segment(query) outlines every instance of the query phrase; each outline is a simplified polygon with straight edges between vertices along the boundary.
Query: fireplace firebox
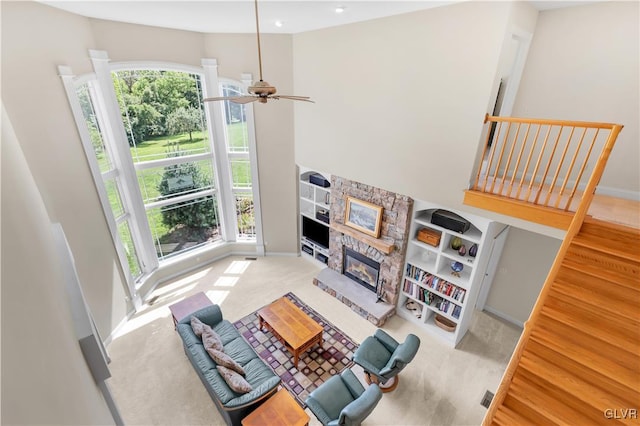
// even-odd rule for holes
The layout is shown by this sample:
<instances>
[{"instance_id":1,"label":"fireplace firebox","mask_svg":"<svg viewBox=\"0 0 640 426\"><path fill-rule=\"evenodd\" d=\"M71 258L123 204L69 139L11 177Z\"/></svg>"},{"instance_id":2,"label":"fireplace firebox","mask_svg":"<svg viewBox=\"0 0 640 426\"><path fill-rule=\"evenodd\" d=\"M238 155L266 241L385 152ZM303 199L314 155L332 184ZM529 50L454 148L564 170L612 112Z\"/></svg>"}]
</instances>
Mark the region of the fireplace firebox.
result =
<instances>
[{"instance_id":1,"label":"fireplace firebox","mask_svg":"<svg viewBox=\"0 0 640 426\"><path fill-rule=\"evenodd\" d=\"M364 287L371 291L376 292L379 276L380 268L380 264L374 260L351 249L344 247L343 266L343 274Z\"/></svg>"}]
</instances>

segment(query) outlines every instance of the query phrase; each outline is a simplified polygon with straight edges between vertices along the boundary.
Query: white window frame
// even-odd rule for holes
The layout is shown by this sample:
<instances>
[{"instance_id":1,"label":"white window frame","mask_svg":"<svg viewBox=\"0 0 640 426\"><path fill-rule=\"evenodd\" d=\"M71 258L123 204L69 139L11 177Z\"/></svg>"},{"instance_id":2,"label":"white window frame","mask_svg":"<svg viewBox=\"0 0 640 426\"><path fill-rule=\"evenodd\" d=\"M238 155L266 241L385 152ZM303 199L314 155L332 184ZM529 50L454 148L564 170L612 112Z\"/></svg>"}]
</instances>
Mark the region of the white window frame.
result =
<instances>
[{"instance_id":1,"label":"white window frame","mask_svg":"<svg viewBox=\"0 0 640 426\"><path fill-rule=\"evenodd\" d=\"M140 298L137 292L150 274L161 267L148 221L146 211L151 208L161 207L179 202L211 195L218 198L219 230L223 241L212 244L221 245L238 241L239 230L236 212L235 194L239 188L233 188L230 164L231 155L227 151L226 128L222 125L224 114L221 102L204 103L210 147L209 153L135 163L128 149L129 145L112 80L111 73L124 70L158 70L183 72L200 75L203 97L219 96L219 84L223 82L240 87L245 91L251 83L251 74L243 74L240 81L218 77L216 59L202 59L202 68L167 62L136 61L111 63L106 51L90 50L89 55L94 67L94 72L76 78L69 67L59 66L59 72L64 84L87 158L121 265L126 277L129 295L137 308L140 304ZM145 204L135 171L200 160L212 161L214 171L214 187L195 193ZM103 131L109 134L104 142L119 146L109 150L114 169L103 173L100 169L77 95L76 87L90 80L94 80L98 86L104 102L101 106L109 124ZM255 124L252 105L245 105L248 137L248 156L250 164L252 186L239 192L252 193L256 231L255 240L241 239L256 244L256 254L264 255L260 197L255 137ZM129 222L142 273L136 282L129 272L128 261L118 234L118 224L125 219ZM126 212L116 219L113 214L103 179L117 177L123 188L120 195ZM198 249L176 255L173 259L184 256L197 255ZM123 145L127 147L127 155L124 155Z\"/></svg>"}]
</instances>

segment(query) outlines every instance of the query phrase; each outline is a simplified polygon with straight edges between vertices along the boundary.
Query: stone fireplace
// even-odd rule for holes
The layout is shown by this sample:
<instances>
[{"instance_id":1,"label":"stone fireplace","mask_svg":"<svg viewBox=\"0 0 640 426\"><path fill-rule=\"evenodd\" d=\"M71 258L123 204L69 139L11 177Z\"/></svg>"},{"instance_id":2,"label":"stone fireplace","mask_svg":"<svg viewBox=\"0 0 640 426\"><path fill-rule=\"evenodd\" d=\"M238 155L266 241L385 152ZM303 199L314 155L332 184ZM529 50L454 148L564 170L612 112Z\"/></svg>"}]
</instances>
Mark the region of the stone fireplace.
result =
<instances>
[{"instance_id":1,"label":"stone fireplace","mask_svg":"<svg viewBox=\"0 0 640 426\"><path fill-rule=\"evenodd\" d=\"M406 196L336 176L332 176L331 185L330 231L328 268L322 270L314 280L314 284L340 300L356 312L377 326L382 326L387 319L395 313L395 307L399 296L410 223L413 200ZM380 238L374 238L344 224L347 197L353 197L383 207Z\"/></svg>"}]
</instances>

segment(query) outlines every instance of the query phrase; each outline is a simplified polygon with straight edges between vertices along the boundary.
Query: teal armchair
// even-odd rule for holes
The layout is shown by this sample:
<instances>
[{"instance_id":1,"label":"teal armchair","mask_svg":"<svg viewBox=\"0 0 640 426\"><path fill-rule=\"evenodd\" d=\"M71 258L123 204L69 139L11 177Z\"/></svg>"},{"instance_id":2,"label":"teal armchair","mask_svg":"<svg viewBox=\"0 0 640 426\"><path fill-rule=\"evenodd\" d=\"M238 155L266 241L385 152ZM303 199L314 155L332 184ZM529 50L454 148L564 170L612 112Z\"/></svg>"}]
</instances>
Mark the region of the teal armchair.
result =
<instances>
[{"instance_id":1,"label":"teal armchair","mask_svg":"<svg viewBox=\"0 0 640 426\"><path fill-rule=\"evenodd\" d=\"M381 329L377 329L373 336L367 337L354 353L353 361L361 366L365 370L366 378L368 383L376 383L380 385L383 392L389 392L393 390L397 387L399 380L398 374L412 361L416 354L420 345L420 341L418 337L412 334L408 335L405 341L401 344ZM389 385L385 386L389 380L393 380Z\"/></svg>"},{"instance_id":2,"label":"teal armchair","mask_svg":"<svg viewBox=\"0 0 640 426\"><path fill-rule=\"evenodd\" d=\"M370 415L383 395L380 389L376 384L370 385L366 390L350 369L346 369L340 375L332 377L312 392L305 401L308 407L324 426L356 426L361 424L364 419Z\"/></svg>"}]
</instances>

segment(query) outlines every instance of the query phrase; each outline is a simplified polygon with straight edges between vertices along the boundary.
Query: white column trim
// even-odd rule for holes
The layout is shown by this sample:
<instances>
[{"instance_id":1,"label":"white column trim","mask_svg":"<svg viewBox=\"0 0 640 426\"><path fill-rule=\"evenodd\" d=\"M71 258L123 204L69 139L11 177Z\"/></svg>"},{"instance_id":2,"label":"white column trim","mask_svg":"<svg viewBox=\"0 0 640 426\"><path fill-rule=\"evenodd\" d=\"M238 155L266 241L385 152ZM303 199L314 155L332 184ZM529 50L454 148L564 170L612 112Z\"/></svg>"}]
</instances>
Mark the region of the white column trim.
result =
<instances>
[{"instance_id":1,"label":"white column trim","mask_svg":"<svg viewBox=\"0 0 640 426\"><path fill-rule=\"evenodd\" d=\"M141 305L141 300L135 289L134 280L128 267L128 261L118 233L118 225L113 215L106 212L111 212L111 208L107 193L104 185L103 176L96 158L93 154L94 150L87 127L80 124L85 122L85 118L76 92L76 78L70 67L69 66L58 66L58 73L61 78L71 109L81 141L83 145L84 151L92 176L94 183L114 246L126 284L125 289L127 297L133 304L136 309ZM83 80L80 84L84 84Z\"/></svg>"},{"instance_id":2,"label":"white column trim","mask_svg":"<svg viewBox=\"0 0 640 426\"><path fill-rule=\"evenodd\" d=\"M132 213L131 230L135 241L142 245L142 249L138 251L138 255L144 275L156 269L159 265L157 257L153 255L155 251L155 246L148 222L141 192L137 181L137 177L131 156L127 151L127 155L122 154L122 150L114 149L112 159L121 173L121 183L126 189L121 195L126 206L130 208ZM122 122L111 74L107 51L89 50L89 52L102 94L107 101L102 106L110 123L105 130L111 133L112 141L108 140L104 143L113 143L123 146L128 146L126 131Z\"/></svg>"},{"instance_id":3,"label":"white column trim","mask_svg":"<svg viewBox=\"0 0 640 426\"><path fill-rule=\"evenodd\" d=\"M220 229L224 240L228 242L236 241L237 229L237 221L235 211L236 204L231 190L232 184L230 167L226 158L226 143L219 143L225 141L225 130L223 126L216 126L224 116L220 102L205 102L205 111L209 118L210 128L208 129L212 152L214 153L215 172L218 204L218 211L220 215ZM217 59L205 58L201 62L204 69L203 97L220 97Z\"/></svg>"},{"instance_id":4,"label":"white column trim","mask_svg":"<svg viewBox=\"0 0 640 426\"><path fill-rule=\"evenodd\" d=\"M254 209L254 217L256 229L256 252L261 256L265 256L265 251L262 220L258 162L256 137L255 130L255 120L253 104L245 104L246 118L254 124L248 134L250 167L251 167L252 186ZM241 79L245 94L248 88L252 83L252 73L241 73Z\"/></svg>"}]
</instances>

